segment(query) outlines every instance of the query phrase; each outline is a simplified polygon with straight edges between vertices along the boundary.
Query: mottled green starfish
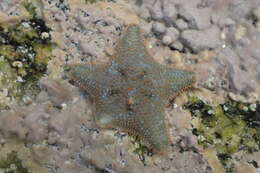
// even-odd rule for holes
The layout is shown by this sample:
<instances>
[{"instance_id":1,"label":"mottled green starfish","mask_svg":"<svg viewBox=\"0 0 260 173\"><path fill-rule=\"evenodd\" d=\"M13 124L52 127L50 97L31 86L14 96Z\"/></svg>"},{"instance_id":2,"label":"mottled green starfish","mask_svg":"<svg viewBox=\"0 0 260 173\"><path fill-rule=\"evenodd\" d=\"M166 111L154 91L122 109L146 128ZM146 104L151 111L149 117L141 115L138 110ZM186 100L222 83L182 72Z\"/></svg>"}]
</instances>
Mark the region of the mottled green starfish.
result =
<instances>
[{"instance_id":1,"label":"mottled green starfish","mask_svg":"<svg viewBox=\"0 0 260 173\"><path fill-rule=\"evenodd\" d=\"M98 125L105 128L119 128L131 133L138 135L155 150L161 151L168 146L168 136L166 130L164 111L166 105L170 99L175 97L182 90L192 85L194 81L194 73L188 71L168 68L156 62L148 53L143 42L139 27L135 25L130 25L127 30L121 41L117 47L117 54L108 63L99 65L84 64L70 65L69 78L90 95L96 108L94 117Z\"/></svg>"}]
</instances>

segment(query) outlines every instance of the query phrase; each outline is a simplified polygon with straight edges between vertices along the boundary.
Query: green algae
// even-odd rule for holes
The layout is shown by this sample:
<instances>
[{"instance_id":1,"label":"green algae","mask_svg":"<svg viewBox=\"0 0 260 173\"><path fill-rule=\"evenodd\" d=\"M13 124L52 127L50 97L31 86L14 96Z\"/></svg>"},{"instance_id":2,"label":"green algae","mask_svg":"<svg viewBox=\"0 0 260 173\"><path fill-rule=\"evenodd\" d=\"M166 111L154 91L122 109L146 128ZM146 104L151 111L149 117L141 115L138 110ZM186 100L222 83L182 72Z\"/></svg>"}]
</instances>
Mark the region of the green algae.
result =
<instances>
[{"instance_id":1,"label":"green algae","mask_svg":"<svg viewBox=\"0 0 260 173\"><path fill-rule=\"evenodd\" d=\"M99 1L103 1L101 0L85 0L86 5L87 4L91 4L95 3Z\"/></svg>"},{"instance_id":2,"label":"green algae","mask_svg":"<svg viewBox=\"0 0 260 173\"><path fill-rule=\"evenodd\" d=\"M153 154L152 148L151 150L148 146L146 146L140 137L136 136L132 135L134 136L130 136L131 138L131 142L134 146L134 148L133 153L137 155L139 159L143 164L145 167L146 165L146 161L147 157L151 157Z\"/></svg>"},{"instance_id":3,"label":"green algae","mask_svg":"<svg viewBox=\"0 0 260 173\"><path fill-rule=\"evenodd\" d=\"M233 157L234 154L240 151L251 153L257 151L259 151L260 147L260 103L258 102L251 104L240 103L229 99L223 104L218 105L214 106L208 104L198 98L194 95L189 95L189 101L185 104L185 108L190 110L194 119L193 120L193 132L198 138L198 143L207 148L213 148L217 151L217 155L219 159L225 168L227 172L232 172L233 166L234 166Z\"/></svg>"},{"instance_id":4,"label":"green algae","mask_svg":"<svg viewBox=\"0 0 260 173\"><path fill-rule=\"evenodd\" d=\"M35 95L39 91L39 87L37 87L37 81L46 73L48 61L51 59L51 52L53 47L53 43L51 42L50 29L46 26L45 22L41 19L33 17L32 19L23 20L12 26L8 28L4 28L0 26L0 89L0 97L3 97L2 91L5 90L5 96L10 98L12 100L17 100L21 99L25 94L30 93L30 96ZM8 107L8 103L0 102L0 110Z\"/></svg>"},{"instance_id":5,"label":"green algae","mask_svg":"<svg viewBox=\"0 0 260 173\"><path fill-rule=\"evenodd\" d=\"M36 7L32 4L33 3L27 0L26 0L22 2L22 4L27 11L28 11L31 16L32 17L36 17L37 15Z\"/></svg>"},{"instance_id":6,"label":"green algae","mask_svg":"<svg viewBox=\"0 0 260 173\"><path fill-rule=\"evenodd\" d=\"M0 172L3 173L29 173L29 171L22 165L22 161L18 158L17 153L13 151L14 152L10 152L5 159L0 160Z\"/></svg>"}]
</instances>

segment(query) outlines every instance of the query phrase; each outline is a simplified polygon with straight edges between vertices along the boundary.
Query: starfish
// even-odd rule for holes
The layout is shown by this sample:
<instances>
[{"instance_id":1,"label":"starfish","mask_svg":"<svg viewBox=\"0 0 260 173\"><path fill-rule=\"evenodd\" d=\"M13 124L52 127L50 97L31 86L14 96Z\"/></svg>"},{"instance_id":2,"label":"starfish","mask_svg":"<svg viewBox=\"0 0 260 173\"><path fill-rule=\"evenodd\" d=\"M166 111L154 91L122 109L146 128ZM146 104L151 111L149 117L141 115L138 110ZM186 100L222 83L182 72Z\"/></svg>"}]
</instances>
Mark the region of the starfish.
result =
<instances>
[{"instance_id":1,"label":"starfish","mask_svg":"<svg viewBox=\"0 0 260 173\"><path fill-rule=\"evenodd\" d=\"M164 109L168 102L182 91L192 85L195 81L193 72L177 69L169 68L158 63L150 56L144 45L140 30L137 25L130 25L126 31L122 39L117 46L115 55L108 63L102 64L75 64L69 66L68 77L78 86L90 95L95 107L94 117L96 124L102 128L119 128L132 134L140 136L147 145L151 148L160 151L164 150L169 145L169 139L167 134Z\"/></svg>"}]
</instances>

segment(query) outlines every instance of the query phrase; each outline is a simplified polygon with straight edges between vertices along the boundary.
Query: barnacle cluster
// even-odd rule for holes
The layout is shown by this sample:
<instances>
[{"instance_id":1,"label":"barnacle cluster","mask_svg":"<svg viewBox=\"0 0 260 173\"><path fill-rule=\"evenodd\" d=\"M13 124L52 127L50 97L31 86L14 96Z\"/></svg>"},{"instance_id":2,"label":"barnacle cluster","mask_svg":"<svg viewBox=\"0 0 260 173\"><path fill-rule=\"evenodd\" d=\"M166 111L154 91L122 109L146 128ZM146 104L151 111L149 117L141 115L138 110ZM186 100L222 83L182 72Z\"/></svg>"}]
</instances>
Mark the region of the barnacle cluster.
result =
<instances>
[{"instance_id":1,"label":"barnacle cluster","mask_svg":"<svg viewBox=\"0 0 260 173\"><path fill-rule=\"evenodd\" d=\"M50 29L48 28L43 20L35 17L26 20L18 21L15 25L7 27L5 25L1 26L0 24L0 99L0 109L8 108L8 104L14 100L21 99L26 94L30 93L30 96L36 95L34 94L38 92L37 82L40 77L46 72L48 62L51 57L52 44L51 42Z\"/></svg>"},{"instance_id":2,"label":"barnacle cluster","mask_svg":"<svg viewBox=\"0 0 260 173\"><path fill-rule=\"evenodd\" d=\"M198 138L198 142L202 145L207 148L213 148L216 150L218 158L226 169L227 172L231 172L234 165L232 160L234 154L242 150L251 153L260 150L260 104L259 102L248 104L250 103L242 103L234 101L229 99L224 103L219 105L213 106L205 102L194 95L190 95L188 103L184 106L191 111L193 118L193 132Z\"/></svg>"}]
</instances>

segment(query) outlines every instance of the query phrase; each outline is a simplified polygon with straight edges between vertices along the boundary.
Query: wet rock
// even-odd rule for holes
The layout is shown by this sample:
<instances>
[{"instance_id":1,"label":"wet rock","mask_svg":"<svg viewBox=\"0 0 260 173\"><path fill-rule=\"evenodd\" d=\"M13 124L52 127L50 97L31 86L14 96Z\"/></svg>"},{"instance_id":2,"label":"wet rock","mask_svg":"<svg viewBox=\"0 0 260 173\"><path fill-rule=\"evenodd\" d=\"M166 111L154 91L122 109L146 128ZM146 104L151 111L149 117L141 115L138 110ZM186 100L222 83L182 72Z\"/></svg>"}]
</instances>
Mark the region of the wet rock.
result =
<instances>
[{"instance_id":1,"label":"wet rock","mask_svg":"<svg viewBox=\"0 0 260 173\"><path fill-rule=\"evenodd\" d=\"M29 108L23 108L22 111L19 109L16 111L12 113L4 113L1 122L6 124L2 124L0 130L4 133L6 137L10 137L13 135L15 135L21 139L26 140L30 142L36 143L41 141L47 138L48 130L48 126L46 122L50 115L49 114L45 112L43 107L39 108L27 107ZM13 126L8 127L10 124L9 120L13 122ZM35 111L37 108L37 112Z\"/></svg>"},{"instance_id":2,"label":"wet rock","mask_svg":"<svg viewBox=\"0 0 260 173\"><path fill-rule=\"evenodd\" d=\"M184 30L188 28L188 24L182 19L177 19L175 23L178 29L180 30Z\"/></svg>"},{"instance_id":3,"label":"wet rock","mask_svg":"<svg viewBox=\"0 0 260 173\"><path fill-rule=\"evenodd\" d=\"M54 0L53 3L43 2L45 6L50 7L50 11L46 11L45 17L47 21L56 21L53 24L53 29L56 31L52 33L52 37L58 44L63 50L66 50L66 55L62 56L59 53L58 57L59 61L58 60L52 63L62 64L62 62L66 61L69 63L76 63L94 61L102 61L106 55L105 49L110 47L112 49L115 45L115 41L119 36L123 28L123 19L127 18L128 23L135 21L136 15L132 14L125 15L125 7L121 8L120 9L116 3L104 3L98 7L99 6L93 5L87 5L83 3L80 5L72 5L70 11L62 12L62 15L58 20L52 17L61 13L60 9L55 5ZM119 17L117 19L115 16L116 12ZM113 8L118 10L110 10Z\"/></svg>"},{"instance_id":4,"label":"wet rock","mask_svg":"<svg viewBox=\"0 0 260 173\"><path fill-rule=\"evenodd\" d=\"M166 29L166 31L165 35L171 37L172 41L173 42L177 40L179 36L179 32L176 28L172 27L170 27Z\"/></svg>"},{"instance_id":5,"label":"wet rock","mask_svg":"<svg viewBox=\"0 0 260 173\"><path fill-rule=\"evenodd\" d=\"M116 153L119 153L119 148L115 148L111 145L109 145L104 147L100 146L93 150L89 151L84 151L81 156L85 163L96 163L97 168L102 168L106 167L106 163L108 162L104 161L108 159L111 160L109 162L111 166L110 165L110 170L114 172L123 172L129 170L136 172L148 172L153 171L160 172L173 173L182 172L186 172L193 171L188 167L193 167L193 170L195 169L202 170L206 171L206 167L200 166L200 161L203 162L205 161L200 159L202 158L201 157L192 152L186 152L182 153L182 157L186 159L188 161L189 159L190 166L186 166L188 162L185 161L181 159L176 158L180 158L181 154L179 153L175 153L171 155L167 158L157 158L152 161L155 165L160 165L159 167L151 166L151 164L150 166L151 160L147 160L148 164L146 166L142 166L135 160L133 156L127 154L127 152L122 147L120 150L121 156L118 161L109 159L110 152L109 150L113 150L113 157L118 157ZM101 159L101 157L93 157L95 156L97 152L99 156L101 156L106 159ZM178 168L174 166L179 164Z\"/></svg>"},{"instance_id":6,"label":"wet rock","mask_svg":"<svg viewBox=\"0 0 260 173\"><path fill-rule=\"evenodd\" d=\"M19 7L19 1L17 0L13 0L15 1L5 1L1 2L0 6L0 10L4 12L4 13L9 15L12 16L17 16L21 15L21 9Z\"/></svg>"},{"instance_id":7,"label":"wet rock","mask_svg":"<svg viewBox=\"0 0 260 173\"><path fill-rule=\"evenodd\" d=\"M211 17L211 9L207 7L208 8L198 8L198 1L195 1L191 3L183 3L183 4L179 10L179 15L185 19L187 22L188 20L189 26L193 29L197 29L195 28L201 29L205 29L210 27L211 25L211 21L210 23Z\"/></svg>"},{"instance_id":8,"label":"wet rock","mask_svg":"<svg viewBox=\"0 0 260 173\"><path fill-rule=\"evenodd\" d=\"M152 8L151 6L150 11L151 17L155 20L159 20L163 19L162 3L162 1L155 0L153 3Z\"/></svg>"},{"instance_id":9,"label":"wet rock","mask_svg":"<svg viewBox=\"0 0 260 173\"><path fill-rule=\"evenodd\" d=\"M237 25L237 27L228 31L226 35L227 35L227 41L233 43L229 45L230 47L225 49L220 52L220 56L227 61L226 64L228 64L229 71L228 76L230 83L230 87L233 93L237 94L241 94L249 100L252 100L259 97L259 82L259 76L260 72L258 67L259 65L259 55L260 40L258 39L259 31L250 23L244 22ZM253 68L255 70L249 70Z\"/></svg>"},{"instance_id":10,"label":"wet rock","mask_svg":"<svg viewBox=\"0 0 260 173\"><path fill-rule=\"evenodd\" d=\"M0 130L6 138L11 137L12 135L16 136L21 139L26 139L26 134L28 133L28 129L23 126L23 118L25 111L23 110L24 111L19 110L21 111L18 115L17 112L15 112L11 113L6 111L2 112L0 118Z\"/></svg>"},{"instance_id":11,"label":"wet rock","mask_svg":"<svg viewBox=\"0 0 260 173\"><path fill-rule=\"evenodd\" d=\"M44 108L38 108L37 112L35 111L33 111L27 115L23 123L25 128L26 127L28 130L28 132L26 137L28 141L35 143L43 141L45 139L47 139L48 135L48 127L47 120L48 120L50 116L49 114L45 112Z\"/></svg>"},{"instance_id":12,"label":"wet rock","mask_svg":"<svg viewBox=\"0 0 260 173\"><path fill-rule=\"evenodd\" d=\"M172 27L170 27L166 29L166 32L162 39L163 44L168 45L170 45L177 40L179 36L179 32L176 28Z\"/></svg>"},{"instance_id":13,"label":"wet rock","mask_svg":"<svg viewBox=\"0 0 260 173\"><path fill-rule=\"evenodd\" d=\"M194 66L197 73L197 81L201 84L206 88L213 90L219 93L225 93L226 90L235 94L229 96L234 100L241 102L246 103L254 102L259 99L259 81L257 78L258 74L260 74L258 68L259 64L254 56L252 56L253 53L256 49L251 50L247 48L243 48L243 49L239 51L232 47L228 47L220 49L221 51L216 54L212 51L204 51L197 55L199 58L194 60L200 61ZM252 71L245 69L255 69ZM254 45L250 44L250 48ZM251 56L247 56L250 54Z\"/></svg>"},{"instance_id":14,"label":"wet rock","mask_svg":"<svg viewBox=\"0 0 260 173\"><path fill-rule=\"evenodd\" d=\"M182 121L175 124L178 131L174 130L175 135L182 134L183 142L181 146L189 150L181 154L177 148L172 150L171 153L160 156L155 161L146 155L145 162L146 166L144 166L138 155L134 154L131 143L127 137L117 137L113 132L105 130L99 130L95 128L92 120L90 108L84 99L80 95L80 93L75 92L73 103L67 102L67 108L60 110L49 105L47 101L27 107L17 107L16 112L6 112L6 116L0 113L0 130L7 138L6 134L12 135L17 134L19 138L31 143L27 148L30 152L33 159L42 166L47 165L50 170L55 170L59 172L67 173L76 171L79 172L98 172L108 170L116 172L126 172L133 169L136 172L150 172L155 171L160 172L162 168L167 169L169 173L192 171L194 168L205 171L208 166L205 160L198 154L188 148L196 148L197 145L192 138L191 133L186 131L185 127L189 126L189 123L185 121L189 119L189 115L176 117L174 118ZM12 128L4 125L2 123L10 125L9 121L13 122ZM20 119L21 111L23 114Z\"/></svg>"},{"instance_id":15,"label":"wet rock","mask_svg":"<svg viewBox=\"0 0 260 173\"><path fill-rule=\"evenodd\" d=\"M67 90L55 82L42 83L42 90L36 100L32 100L29 106L23 106L0 113L0 158L6 154L5 149L9 151L16 150L25 165L38 164L31 172L58 172L66 173L77 172L81 173L112 172L148 172L169 173L192 172L196 170L203 172L225 172L214 151L210 154L201 154L200 148L196 143L196 137L192 134L190 124L191 119L188 113L183 111L181 107L182 103L175 101L177 108L167 110L169 115L170 133L174 140L174 145L169 152L163 155L153 157L145 156L145 164L140 160L141 156L135 153L135 147L128 136L118 137L115 131L107 131L96 128L87 99L83 99L82 95L73 87ZM164 63L166 59L181 66L188 64L197 73L199 88L205 96L214 104L217 96L212 96L213 91L218 94L218 99L229 92L236 93L229 97L241 102L252 102L259 99L259 44L259 31L247 21L245 16L258 8L259 1L255 0L249 1L228 1L172 0L142 0L139 15L148 21L152 20L149 24L145 21L140 21L144 26L143 31L148 35L153 29L151 23L160 22L164 24L164 29L159 29L156 33L161 35L157 39L162 39L167 36L166 42L169 47L175 50L183 51L183 45L192 49L198 55L175 52L174 57L172 50L166 49L170 52L164 53L163 45L153 46L158 61ZM52 28L50 35L55 41L59 50L55 57L48 65L48 71L47 75L54 74L59 77L61 69L65 62L72 63L99 61L106 60L105 49L114 47L115 43L127 25L132 22L138 23L140 19L129 20L131 15L124 17L117 12L121 9L129 14L132 7L131 3L118 5L118 3L100 2L96 4L87 5L78 1L66 1L71 5L56 0L51 1L42 1L44 18ZM234 166L238 170L258 170L252 166L255 160L259 164L259 153L251 158L252 153L240 163ZM17 15L21 12L17 8L17 1L4 1L0 6L0 13ZM167 27L177 27L186 37L174 41L169 45L170 40L167 34ZM216 48L220 29L210 29L216 27L210 25L217 25L224 29L225 35L221 40L225 43L226 49ZM0 93L0 102L6 99L6 103L12 102L12 98L8 97L9 93L2 89ZM13 144L8 141L10 137L27 142L28 146ZM235 38L235 34L241 24L247 30ZM87 49L83 48L89 41L92 45ZM204 84L209 81L210 92ZM213 51L199 51L213 48ZM253 17L259 18L255 11ZM260 28L259 21L255 24ZM66 94L72 90L69 97ZM212 24L208 21L211 16ZM64 10L66 6L71 10ZM154 42L158 41L153 36ZM38 167L44 167L43 171ZM213 10L211 13L210 6Z\"/></svg>"},{"instance_id":16,"label":"wet rock","mask_svg":"<svg viewBox=\"0 0 260 173\"><path fill-rule=\"evenodd\" d=\"M258 65L258 62L254 59L250 59L251 63L250 62L251 65L247 64L257 71L250 73L248 73L241 68L242 63L239 59L239 56L232 50L228 48L227 47L220 55L221 58L225 58L229 67L230 74L229 72L228 77L228 78L230 82L230 86L231 88L234 92L243 93L243 92L248 94L248 96L250 92L257 92L258 88L256 87L258 82L256 78L253 76L259 74L258 70L256 67L254 68L255 65ZM245 67L248 65L244 64L245 65L247 65L243 67ZM250 79L252 80L247 80Z\"/></svg>"},{"instance_id":17,"label":"wet rock","mask_svg":"<svg viewBox=\"0 0 260 173\"><path fill-rule=\"evenodd\" d=\"M66 20L66 17L64 13L57 11L58 12L54 13L54 16L53 16L56 21L62 21Z\"/></svg>"},{"instance_id":18,"label":"wet rock","mask_svg":"<svg viewBox=\"0 0 260 173\"><path fill-rule=\"evenodd\" d=\"M234 26L235 25L235 21L233 19L229 18L223 18L219 20L219 26L221 27L225 27Z\"/></svg>"},{"instance_id":19,"label":"wet rock","mask_svg":"<svg viewBox=\"0 0 260 173\"><path fill-rule=\"evenodd\" d=\"M176 23L176 19L180 18L179 19L187 21L188 25L193 29L204 29L210 27L211 23L210 22L211 12L212 14L211 8L207 7L203 8L200 7L200 1L196 0L192 1L182 1L160 0L162 1L154 0L149 1L147 0L143 0L139 9L140 13L146 13L144 9L149 9L149 11L153 20L159 21L163 21L165 22L167 26L171 26ZM140 15L142 16L146 19L147 19L147 15Z\"/></svg>"},{"instance_id":20,"label":"wet rock","mask_svg":"<svg viewBox=\"0 0 260 173\"><path fill-rule=\"evenodd\" d=\"M163 14L163 18L165 22L169 25L172 24L177 17L177 10L173 1L169 0L165 0L162 2L163 6L162 4Z\"/></svg>"},{"instance_id":21,"label":"wet rock","mask_svg":"<svg viewBox=\"0 0 260 173\"><path fill-rule=\"evenodd\" d=\"M145 33L148 34L152 31L152 28L153 24L151 23L141 23L140 26L141 30Z\"/></svg>"},{"instance_id":22,"label":"wet rock","mask_svg":"<svg viewBox=\"0 0 260 173\"><path fill-rule=\"evenodd\" d=\"M168 45L170 45L172 42L172 37L171 37L168 35L164 35L162 39L163 44Z\"/></svg>"},{"instance_id":23,"label":"wet rock","mask_svg":"<svg viewBox=\"0 0 260 173\"><path fill-rule=\"evenodd\" d=\"M98 48L95 43L95 41L91 42L89 42L81 41L80 44L80 46L82 50L86 55L93 56L97 56L98 54Z\"/></svg>"},{"instance_id":24,"label":"wet rock","mask_svg":"<svg viewBox=\"0 0 260 173\"><path fill-rule=\"evenodd\" d=\"M238 173L246 173L244 172L249 173L255 173L255 169L254 166L251 165L247 163L242 163L244 164L235 165L238 167L235 167L235 172Z\"/></svg>"},{"instance_id":25,"label":"wet rock","mask_svg":"<svg viewBox=\"0 0 260 173\"><path fill-rule=\"evenodd\" d=\"M254 8L253 14L258 18L256 19L260 20L260 6L259 6L255 9Z\"/></svg>"},{"instance_id":26,"label":"wet rock","mask_svg":"<svg viewBox=\"0 0 260 173\"><path fill-rule=\"evenodd\" d=\"M153 22L152 28L155 33L159 33L160 34L165 33L166 29L165 25L164 24L159 22L155 22L154 24Z\"/></svg>"},{"instance_id":27,"label":"wet rock","mask_svg":"<svg viewBox=\"0 0 260 173\"><path fill-rule=\"evenodd\" d=\"M46 102L50 99L48 93L45 91L41 91L37 96L35 99L35 101L39 103L42 102Z\"/></svg>"},{"instance_id":28,"label":"wet rock","mask_svg":"<svg viewBox=\"0 0 260 173\"><path fill-rule=\"evenodd\" d=\"M181 39L184 45L192 49L192 51L197 52L198 52L205 49L212 49L217 47L220 43L220 32L218 28L219 27L213 26L210 28L202 31L194 30L187 30L183 31L181 35Z\"/></svg>"},{"instance_id":29,"label":"wet rock","mask_svg":"<svg viewBox=\"0 0 260 173\"><path fill-rule=\"evenodd\" d=\"M189 11L184 8L182 7L184 6L181 6L178 12L178 13L182 19L183 19L188 22L189 27L194 28L196 28L196 23L193 17L190 13Z\"/></svg>"},{"instance_id":30,"label":"wet rock","mask_svg":"<svg viewBox=\"0 0 260 173\"><path fill-rule=\"evenodd\" d=\"M183 49L183 44L179 41L177 41L173 43L170 45L170 49L171 47L172 49L182 51Z\"/></svg>"},{"instance_id":31,"label":"wet rock","mask_svg":"<svg viewBox=\"0 0 260 173\"><path fill-rule=\"evenodd\" d=\"M139 16L142 18L147 20L151 17L149 9L145 6L141 6L138 10Z\"/></svg>"},{"instance_id":32,"label":"wet rock","mask_svg":"<svg viewBox=\"0 0 260 173\"><path fill-rule=\"evenodd\" d=\"M203 8L205 9L198 10L197 13L191 14L194 16L196 24L198 28L199 29L203 30L204 29L211 27L211 17L210 19L211 9L209 8Z\"/></svg>"},{"instance_id":33,"label":"wet rock","mask_svg":"<svg viewBox=\"0 0 260 173\"><path fill-rule=\"evenodd\" d=\"M230 10L232 18L235 19L239 20L239 19L243 18L249 14L254 4L251 2L244 0L238 0L236 1L232 1L230 5Z\"/></svg>"},{"instance_id":34,"label":"wet rock","mask_svg":"<svg viewBox=\"0 0 260 173\"><path fill-rule=\"evenodd\" d=\"M46 90L49 97L52 101L55 106L61 106L61 104L67 102L70 98L71 100L71 92L65 82L60 81L56 80L52 80L47 78L42 78L40 81L40 85L43 90Z\"/></svg>"}]
</instances>

